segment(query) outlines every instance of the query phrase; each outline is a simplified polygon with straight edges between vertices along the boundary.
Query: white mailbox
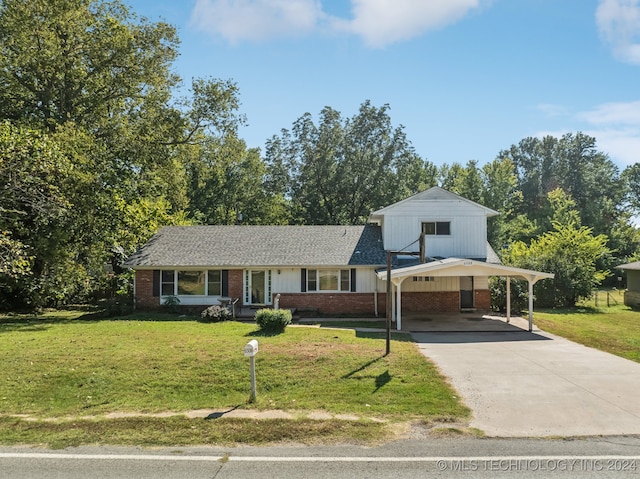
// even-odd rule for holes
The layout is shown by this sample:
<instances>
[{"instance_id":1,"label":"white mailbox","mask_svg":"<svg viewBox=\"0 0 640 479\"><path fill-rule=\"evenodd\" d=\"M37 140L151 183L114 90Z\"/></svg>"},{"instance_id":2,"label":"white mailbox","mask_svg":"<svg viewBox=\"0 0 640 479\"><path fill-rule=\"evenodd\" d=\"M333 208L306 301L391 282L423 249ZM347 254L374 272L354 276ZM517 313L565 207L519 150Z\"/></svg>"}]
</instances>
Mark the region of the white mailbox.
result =
<instances>
[{"instance_id":1,"label":"white mailbox","mask_svg":"<svg viewBox=\"0 0 640 479\"><path fill-rule=\"evenodd\" d=\"M258 341L256 340L251 340L245 345L244 350L244 356L252 357L255 356L258 351Z\"/></svg>"}]
</instances>

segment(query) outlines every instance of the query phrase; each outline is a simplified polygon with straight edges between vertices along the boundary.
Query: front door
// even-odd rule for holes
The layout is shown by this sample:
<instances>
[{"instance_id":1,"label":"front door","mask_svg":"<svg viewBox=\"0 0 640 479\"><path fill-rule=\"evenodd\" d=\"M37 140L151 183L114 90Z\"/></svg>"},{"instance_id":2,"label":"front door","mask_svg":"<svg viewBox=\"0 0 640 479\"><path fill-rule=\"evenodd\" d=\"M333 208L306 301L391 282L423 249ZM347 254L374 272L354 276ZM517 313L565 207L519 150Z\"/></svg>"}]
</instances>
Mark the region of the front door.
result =
<instances>
[{"instance_id":1,"label":"front door","mask_svg":"<svg viewBox=\"0 0 640 479\"><path fill-rule=\"evenodd\" d=\"M256 305L265 305L271 303L270 280L270 270L246 270L245 277L245 304Z\"/></svg>"},{"instance_id":2,"label":"front door","mask_svg":"<svg viewBox=\"0 0 640 479\"><path fill-rule=\"evenodd\" d=\"M474 292L473 277L460 277L460 309L474 308Z\"/></svg>"}]
</instances>

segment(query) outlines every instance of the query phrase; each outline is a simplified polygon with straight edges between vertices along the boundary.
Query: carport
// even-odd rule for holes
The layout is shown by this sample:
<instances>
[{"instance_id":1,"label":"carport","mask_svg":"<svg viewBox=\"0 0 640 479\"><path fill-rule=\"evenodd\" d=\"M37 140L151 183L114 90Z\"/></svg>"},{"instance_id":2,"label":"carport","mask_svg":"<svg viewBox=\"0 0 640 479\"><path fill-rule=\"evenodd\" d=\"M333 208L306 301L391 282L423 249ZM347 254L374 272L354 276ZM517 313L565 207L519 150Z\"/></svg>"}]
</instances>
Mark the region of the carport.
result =
<instances>
[{"instance_id":1,"label":"carport","mask_svg":"<svg viewBox=\"0 0 640 479\"><path fill-rule=\"evenodd\" d=\"M533 330L533 287L538 280L549 278L554 278L553 274L529 270L474 260L455 258L448 258L442 260L438 260L405 267L398 267L391 270L390 278L392 285L392 317L396 322L398 331L402 329L402 284L405 279L415 276L446 276L450 277L477 276L498 276L506 278L507 312L507 323L511 318L510 278L522 279L528 281L528 315L529 331ZM387 270L381 270L376 273L379 279L387 281Z\"/></svg>"}]
</instances>

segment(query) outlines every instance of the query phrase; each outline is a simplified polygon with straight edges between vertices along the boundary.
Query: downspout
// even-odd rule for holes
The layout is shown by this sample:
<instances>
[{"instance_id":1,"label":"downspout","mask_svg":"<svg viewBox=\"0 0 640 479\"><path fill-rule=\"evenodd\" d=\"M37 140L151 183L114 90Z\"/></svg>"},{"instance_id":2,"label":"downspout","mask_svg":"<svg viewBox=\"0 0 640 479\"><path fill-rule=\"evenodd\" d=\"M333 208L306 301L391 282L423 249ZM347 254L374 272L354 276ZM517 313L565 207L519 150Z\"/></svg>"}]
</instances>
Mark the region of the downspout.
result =
<instances>
[{"instance_id":1,"label":"downspout","mask_svg":"<svg viewBox=\"0 0 640 479\"><path fill-rule=\"evenodd\" d=\"M134 311L136 310L137 296L136 285L137 287L136 281L137 271L134 270L133 283L133 307Z\"/></svg>"},{"instance_id":2,"label":"downspout","mask_svg":"<svg viewBox=\"0 0 640 479\"><path fill-rule=\"evenodd\" d=\"M378 309L378 294L377 287L374 291L374 311L375 317L377 317L379 316Z\"/></svg>"}]
</instances>

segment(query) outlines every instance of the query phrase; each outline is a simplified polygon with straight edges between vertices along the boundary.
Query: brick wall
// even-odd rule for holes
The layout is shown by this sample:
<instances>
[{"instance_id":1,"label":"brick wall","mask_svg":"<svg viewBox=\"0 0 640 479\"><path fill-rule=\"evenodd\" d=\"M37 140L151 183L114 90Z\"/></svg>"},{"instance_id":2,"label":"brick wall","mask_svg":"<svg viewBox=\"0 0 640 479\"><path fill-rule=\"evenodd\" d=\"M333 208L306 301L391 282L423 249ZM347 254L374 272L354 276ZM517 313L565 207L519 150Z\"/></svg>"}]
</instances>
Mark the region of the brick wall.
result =
<instances>
[{"instance_id":1,"label":"brick wall","mask_svg":"<svg viewBox=\"0 0 640 479\"><path fill-rule=\"evenodd\" d=\"M437 313L458 312L460 308L460 296L458 291L447 291L443 292L403 292L401 302L402 312L432 312Z\"/></svg>"},{"instance_id":2,"label":"brick wall","mask_svg":"<svg viewBox=\"0 0 640 479\"><path fill-rule=\"evenodd\" d=\"M281 308L288 309L296 308L302 310L317 310L322 313L327 314L368 314L373 315L375 310L373 293L281 293L279 304ZM378 294L378 312L383 315L385 310L384 294Z\"/></svg>"},{"instance_id":3,"label":"brick wall","mask_svg":"<svg viewBox=\"0 0 640 479\"><path fill-rule=\"evenodd\" d=\"M313 309L325 314L359 314L374 315L374 293L281 293L280 298L280 308ZM444 313L459 312L460 299L458 290L445 292L402 292L402 312L431 312ZM153 270L137 270L136 274L136 309L158 309L160 305L160 297L153 297ZM243 269L229 270L228 277L228 293L231 298L240 298L235 308L241 308L243 301ZM490 311L490 290L475 290L475 307L480 310ZM378 314L384 317L386 309L386 293L378 293ZM202 309L199 305L194 309Z\"/></svg>"},{"instance_id":4,"label":"brick wall","mask_svg":"<svg viewBox=\"0 0 640 479\"><path fill-rule=\"evenodd\" d=\"M313 309L325 314L374 314L374 293L367 293L281 293L280 298L280 307L289 309L293 308L302 309ZM402 292L402 312L420 312L453 313L460 311L460 297L457 291L447 292ZM478 290L475 297L476 307L480 310L489 310L490 304L490 295L488 290ZM378 314L384 316L386 309L386 293L378 293Z\"/></svg>"},{"instance_id":5,"label":"brick wall","mask_svg":"<svg viewBox=\"0 0 640 479\"><path fill-rule=\"evenodd\" d=\"M228 270L228 296L234 300L239 297L239 301L236 304L236 308L240 308L243 303L243 270L239 269L234 270Z\"/></svg>"},{"instance_id":6,"label":"brick wall","mask_svg":"<svg viewBox=\"0 0 640 479\"><path fill-rule=\"evenodd\" d=\"M153 270L135 270L135 305L137 309L158 309L160 306L160 298L153 296Z\"/></svg>"},{"instance_id":7,"label":"brick wall","mask_svg":"<svg viewBox=\"0 0 640 479\"><path fill-rule=\"evenodd\" d=\"M475 293L474 305L477 310L488 312L491 308L491 299L489 290L476 290Z\"/></svg>"}]
</instances>

